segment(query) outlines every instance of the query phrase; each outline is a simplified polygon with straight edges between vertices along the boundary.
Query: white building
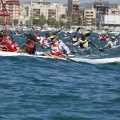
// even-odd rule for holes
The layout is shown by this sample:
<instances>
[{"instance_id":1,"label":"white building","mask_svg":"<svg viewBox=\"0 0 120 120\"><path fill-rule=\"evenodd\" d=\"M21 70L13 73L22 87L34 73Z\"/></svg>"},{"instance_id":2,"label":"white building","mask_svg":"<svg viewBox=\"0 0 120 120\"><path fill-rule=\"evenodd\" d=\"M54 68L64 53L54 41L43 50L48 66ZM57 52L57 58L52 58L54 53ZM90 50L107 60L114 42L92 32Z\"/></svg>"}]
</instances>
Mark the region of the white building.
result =
<instances>
[{"instance_id":1,"label":"white building","mask_svg":"<svg viewBox=\"0 0 120 120\"><path fill-rule=\"evenodd\" d=\"M63 4L57 3L53 3L46 0L31 0L31 15L32 15L34 19L40 19L38 18L42 15L44 15L46 20L49 19L54 19L58 21L63 13L64 15L65 13L65 6L64 8Z\"/></svg>"},{"instance_id":2,"label":"white building","mask_svg":"<svg viewBox=\"0 0 120 120\"><path fill-rule=\"evenodd\" d=\"M22 3L21 1L20 6L20 14L19 21L19 25L26 25L26 21L29 21L30 19L30 5L27 3Z\"/></svg>"},{"instance_id":3,"label":"white building","mask_svg":"<svg viewBox=\"0 0 120 120\"><path fill-rule=\"evenodd\" d=\"M95 25L96 17L96 11L93 7L89 9L85 9L84 12L84 21L86 22L87 26L90 26Z\"/></svg>"}]
</instances>

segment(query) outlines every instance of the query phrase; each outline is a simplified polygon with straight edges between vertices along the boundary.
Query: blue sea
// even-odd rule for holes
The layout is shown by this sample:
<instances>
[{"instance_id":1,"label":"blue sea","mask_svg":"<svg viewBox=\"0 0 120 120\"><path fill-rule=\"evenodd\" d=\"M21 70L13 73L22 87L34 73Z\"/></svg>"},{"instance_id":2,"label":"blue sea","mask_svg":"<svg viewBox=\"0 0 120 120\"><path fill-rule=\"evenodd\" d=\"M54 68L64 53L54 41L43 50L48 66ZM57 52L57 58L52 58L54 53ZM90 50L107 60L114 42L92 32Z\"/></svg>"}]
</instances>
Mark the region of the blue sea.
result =
<instances>
[{"instance_id":1,"label":"blue sea","mask_svg":"<svg viewBox=\"0 0 120 120\"><path fill-rule=\"evenodd\" d=\"M0 120L120 120L120 63L95 64L91 64L82 62L75 62L67 60L49 59L33 57L21 56L0 56ZM105 52L101 52L96 49L92 47L92 53L86 53L85 56L95 56L95 58L99 57L105 57L105 58L109 57L113 58L116 57L120 57L120 48L112 51L107 49ZM14 36L14 41L18 42L20 46L26 41L25 36ZM95 42L99 47L103 47L106 43L102 43L98 41L97 37L95 38L91 37L91 41ZM63 39L62 37L63 33L59 33L59 37L66 43L71 38ZM37 47L37 51L42 51L38 43ZM83 58L84 55L80 54ZM41 33L42 35L45 33Z\"/></svg>"}]
</instances>

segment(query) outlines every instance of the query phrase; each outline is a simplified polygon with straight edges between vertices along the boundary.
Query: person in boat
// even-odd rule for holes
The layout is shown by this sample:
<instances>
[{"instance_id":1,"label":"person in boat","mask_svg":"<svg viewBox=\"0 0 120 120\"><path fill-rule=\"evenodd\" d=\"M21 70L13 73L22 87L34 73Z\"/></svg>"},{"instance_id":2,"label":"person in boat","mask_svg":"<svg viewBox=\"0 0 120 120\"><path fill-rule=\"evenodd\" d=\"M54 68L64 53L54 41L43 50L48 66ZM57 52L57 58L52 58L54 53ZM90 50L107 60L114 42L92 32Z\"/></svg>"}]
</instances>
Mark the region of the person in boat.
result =
<instances>
[{"instance_id":1,"label":"person in boat","mask_svg":"<svg viewBox=\"0 0 120 120\"><path fill-rule=\"evenodd\" d=\"M4 34L0 33L0 51L6 51L6 48L3 42L3 35Z\"/></svg>"},{"instance_id":2,"label":"person in boat","mask_svg":"<svg viewBox=\"0 0 120 120\"><path fill-rule=\"evenodd\" d=\"M90 44L98 49L99 49L98 46L89 40L89 37L86 37L88 33L87 34L83 32L82 31L82 35L79 39L78 42L77 42L73 44L70 45L76 46L74 45L78 45L79 50L86 51L87 50L91 50L90 46L89 48L89 44Z\"/></svg>"},{"instance_id":3,"label":"person in boat","mask_svg":"<svg viewBox=\"0 0 120 120\"><path fill-rule=\"evenodd\" d=\"M104 34L99 34L98 39L101 41L105 41L106 39Z\"/></svg>"},{"instance_id":4,"label":"person in boat","mask_svg":"<svg viewBox=\"0 0 120 120\"><path fill-rule=\"evenodd\" d=\"M66 37L64 38L68 37L68 34L67 33L64 33L63 37Z\"/></svg>"},{"instance_id":5,"label":"person in boat","mask_svg":"<svg viewBox=\"0 0 120 120\"><path fill-rule=\"evenodd\" d=\"M25 48L25 52L29 54L35 54L36 50L36 44L35 39L36 41L35 37L30 34L25 34L27 40L25 44L21 47L21 49Z\"/></svg>"},{"instance_id":6,"label":"person in boat","mask_svg":"<svg viewBox=\"0 0 120 120\"><path fill-rule=\"evenodd\" d=\"M74 34L70 41L70 44L74 44L74 43L78 42L78 36L75 34Z\"/></svg>"},{"instance_id":7,"label":"person in boat","mask_svg":"<svg viewBox=\"0 0 120 120\"><path fill-rule=\"evenodd\" d=\"M8 44L6 42L6 36L7 36L4 32L0 32L0 44L4 45Z\"/></svg>"},{"instance_id":8,"label":"person in boat","mask_svg":"<svg viewBox=\"0 0 120 120\"><path fill-rule=\"evenodd\" d=\"M16 36L20 36L21 35L19 31L16 31L15 34Z\"/></svg>"},{"instance_id":9,"label":"person in boat","mask_svg":"<svg viewBox=\"0 0 120 120\"><path fill-rule=\"evenodd\" d=\"M68 56L70 53L70 51L68 47L64 44L62 40L59 40L58 36L55 34L51 34L50 37L51 41L50 48L50 54L43 54L45 55L49 56L47 55L57 58L68 58Z\"/></svg>"},{"instance_id":10,"label":"person in boat","mask_svg":"<svg viewBox=\"0 0 120 120\"><path fill-rule=\"evenodd\" d=\"M103 47L106 48L113 48L117 45L118 41L114 36L112 36L110 41L108 41L108 43Z\"/></svg>"},{"instance_id":11,"label":"person in boat","mask_svg":"<svg viewBox=\"0 0 120 120\"><path fill-rule=\"evenodd\" d=\"M51 43L49 36L50 38L50 34L49 33L45 33L45 36L41 38L39 42L40 43L40 47L41 45L44 49L49 48L49 47Z\"/></svg>"},{"instance_id":12,"label":"person in boat","mask_svg":"<svg viewBox=\"0 0 120 120\"><path fill-rule=\"evenodd\" d=\"M107 35L109 34L105 35L105 40L108 41L110 40L110 37Z\"/></svg>"},{"instance_id":13,"label":"person in boat","mask_svg":"<svg viewBox=\"0 0 120 120\"><path fill-rule=\"evenodd\" d=\"M34 31L34 37L36 38L36 42L39 42L41 39L42 38L41 35L40 35L38 30L34 30L33 33Z\"/></svg>"},{"instance_id":14,"label":"person in boat","mask_svg":"<svg viewBox=\"0 0 120 120\"><path fill-rule=\"evenodd\" d=\"M13 41L13 39L11 35L7 35L6 39L7 45L6 43L7 52L20 52L20 49L17 43Z\"/></svg>"},{"instance_id":15,"label":"person in boat","mask_svg":"<svg viewBox=\"0 0 120 120\"><path fill-rule=\"evenodd\" d=\"M99 39L101 42L105 42L110 40L109 36L107 35L101 35L100 37L99 35Z\"/></svg>"}]
</instances>

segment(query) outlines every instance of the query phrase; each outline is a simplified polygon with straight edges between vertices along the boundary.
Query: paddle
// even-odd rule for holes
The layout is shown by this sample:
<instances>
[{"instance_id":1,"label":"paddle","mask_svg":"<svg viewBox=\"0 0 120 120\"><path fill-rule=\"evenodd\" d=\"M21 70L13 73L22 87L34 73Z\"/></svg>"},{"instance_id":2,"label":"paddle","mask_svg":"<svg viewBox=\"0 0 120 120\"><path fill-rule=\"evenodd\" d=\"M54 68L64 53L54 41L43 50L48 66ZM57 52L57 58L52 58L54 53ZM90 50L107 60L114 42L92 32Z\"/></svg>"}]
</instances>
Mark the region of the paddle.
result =
<instances>
[{"instance_id":1,"label":"paddle","mask_svg":"<svg viewBox=\"0 0 120 120\"><path fill-rule=\"evenodd\" d=\"M104 52L104 49L100 48L98 48L98 46L92 42L90 40L89 42L90 44L97 48L100 52Z\"/></svg>"},{"instance_id":2,"label":"paddle","mask_svg":"<svg viewBox=\"0 0 120 120\"><path fill-rule=\"evenodd\" d=\"M104 49L102 48L98 48L98 46L92 42L90 40L89 42L90 44L97 48L100 52L104 52ZM92 34L90 33L91 32L87 33L86 32L85 37L88 37Z\"/></svg>"},{"instance_id":3,"label":"paddle","mask_svg":"<svg viewBox=\"0 0 120 120\"><path fill-rule=\"evenodd\" d=\"M75 35L80 29L80 28L79 26L76 30Z\"/></svg>"},{"instance_id":4,"label":"paddle","mask_svg":"<svg viewBox=\"0 0 120 120\"><path fill-rule=\"evenodd\" d=\"M55 31L55 33L59 33L63 28L59 29L61 30Z\"/></svg>"},{"instance_id":5,"label":"paddle","mask_svg":"<svg viewBox=\"0 0 120 120\"><path fill-rule=\"evenodd\" d=\"M117 38L120 34L119 34L114 38Z\"/></svg>"}]
</instances>

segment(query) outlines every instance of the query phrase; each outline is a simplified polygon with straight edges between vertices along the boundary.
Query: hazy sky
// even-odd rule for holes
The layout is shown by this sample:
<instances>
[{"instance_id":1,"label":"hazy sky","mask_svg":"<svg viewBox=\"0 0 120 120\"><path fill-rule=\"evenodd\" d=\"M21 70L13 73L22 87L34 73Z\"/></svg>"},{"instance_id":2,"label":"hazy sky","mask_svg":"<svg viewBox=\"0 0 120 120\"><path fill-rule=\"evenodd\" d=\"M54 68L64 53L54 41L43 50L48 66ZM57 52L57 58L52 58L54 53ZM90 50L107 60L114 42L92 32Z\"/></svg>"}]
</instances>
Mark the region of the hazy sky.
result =
<instances>
[{"instance_id":1,"label":"hazy sky","mask_svg":"<svg viewBox=\"0 0 120 120\"><path fill-rule=\"evenodd\" d=\"M49 1L62 3L64 4L68 3L68 0L49 0ZM120 3L120 0L101 0L104 1L109 1L111 3ZM88 0L79 0L81 4L82 3L88 3ZM101 1L99 0L89 0L89 4L91 2L97 1ZM29 1L31 0L20 0L22 2Z\"/></svg>"}]
</instances>

